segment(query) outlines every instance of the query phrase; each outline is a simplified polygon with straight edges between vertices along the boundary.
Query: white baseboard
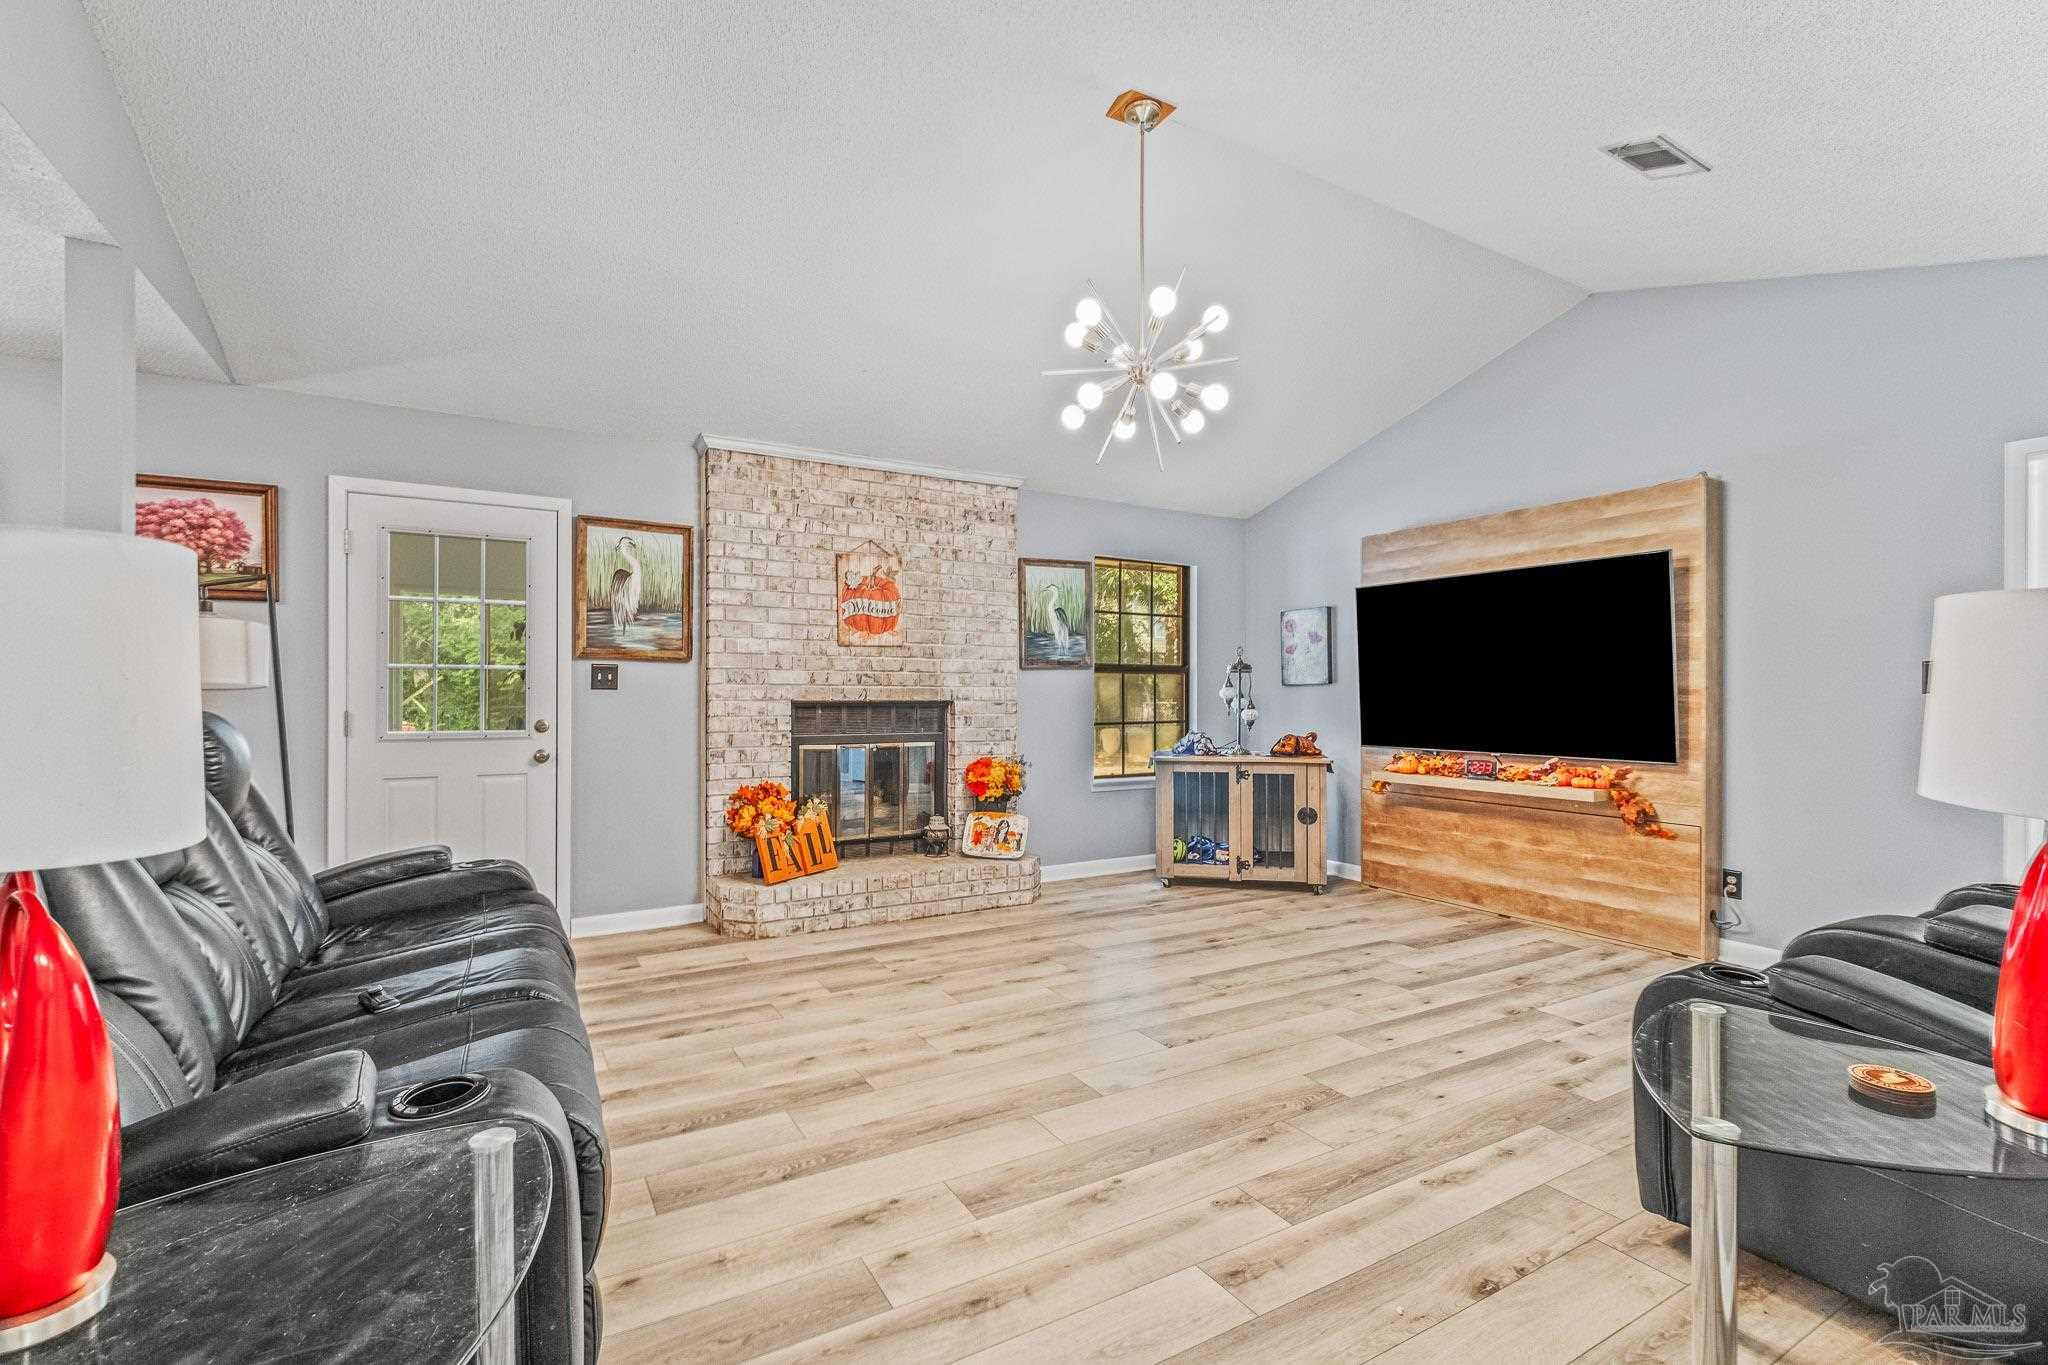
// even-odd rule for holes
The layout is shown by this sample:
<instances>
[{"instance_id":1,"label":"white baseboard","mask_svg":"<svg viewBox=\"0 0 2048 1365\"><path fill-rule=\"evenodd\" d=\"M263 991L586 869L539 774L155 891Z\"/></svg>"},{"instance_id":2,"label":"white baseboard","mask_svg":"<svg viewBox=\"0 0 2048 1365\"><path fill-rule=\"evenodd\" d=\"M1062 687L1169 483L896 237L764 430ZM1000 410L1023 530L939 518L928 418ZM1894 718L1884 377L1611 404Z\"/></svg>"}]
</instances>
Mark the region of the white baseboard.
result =
<instances>
[{"instance_id":1,"label":"white baseboard","mask_svg":"<svg viewBox=\"0 0 2048 1365\"><path fill-rule=\"evenodd\" d=\"M1763 970L1776 964L1781 958L1782 950L1739 940L1724 937L1720 940L1718 960L1754 970Z\"/></svg>"},{"instance_id":2,"label":"white baseboard","mask_svg":"<svg viewBox=\"0 0 2048 1365\"><path fill-rule=\"evenodd\" d=\"M1359 864L1342 862L1332 859L1326 861L1326 875L1353 881L1362 881L1362 874Z\"/></svg>"},{"instance_id":3,"label":"white baseboard","mask_svg":"<svg viewBox=\"0 0 2048 1365\"><path fill-rule=\"evenodd\" d=\"M1156 864L1155 856L1151 854L1129 856L1068 863L1041 867L1040 872L1041 883L1047 883L1119 874L1153 868Z\"/></svg>"},{"instance_id":4,"label":"white baseboard","mask_svg":"<svg viewBox=\"0 0 2048 1365\"><path fill-rule=\"evenodd\" d=\"M586 938L682 925L701 923L705 916L703 903L667 906L591 916L577 916L571 919L571 937Z\"/></svg>"}]
</instances>

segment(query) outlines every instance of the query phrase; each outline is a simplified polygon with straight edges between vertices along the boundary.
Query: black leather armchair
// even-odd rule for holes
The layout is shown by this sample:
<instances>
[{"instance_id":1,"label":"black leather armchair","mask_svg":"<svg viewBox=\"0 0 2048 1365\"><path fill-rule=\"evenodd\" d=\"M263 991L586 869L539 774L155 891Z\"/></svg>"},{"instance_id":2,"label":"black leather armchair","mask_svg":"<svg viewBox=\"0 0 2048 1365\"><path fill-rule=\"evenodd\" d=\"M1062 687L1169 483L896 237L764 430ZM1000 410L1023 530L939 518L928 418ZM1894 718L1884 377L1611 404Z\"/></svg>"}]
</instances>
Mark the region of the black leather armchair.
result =
<instances>
[{"instance_id":1,"label":"black leather armchair","mask_svg":"<svg viewBox=\"0 0 2048 1365\"><path fill-rule=\"evenodd\" d=\"M1899 1173L1751 1150L1739 1163L1740 1242L1749 1249L1883 1312L1878 1268L1903 1256L1921 1256L1989 1295L2048 1313L2048 1189L2022 1182ZM1669 1004L1688 999L1718 1000L1838 1025L1989 1065L1996 956L1982 957L1994 922L2000 943L2011 900L2009 887L1960 888L1924 916L1871 916L1817 929L1792 940L1780 962L1762 973L1717 963L1684 968L1652 981L1636 1002L1636 1023ZM1634 1086L1635 1150L1640 1200L1646 1210L1681 1223L1690 1223L1690 1135L1667 1118L1637 1079ZM2011 1357L2048 1363L2048 1350ZM1947 946L1968 940L1969 953Z\"/></svg>"},{"instance_id":2,"label":"black leather armchair","mask_svg":"<svg viewBox=\"0 0 2048 1365\"><path fill-rule=\"evenodd\" d=\"M433 1124L523 1118L546 1135L559 1193L516 1305L523 1358L543 1363L594 1360L601 1330L592 1268L604 1222L609 1170L592 1054L577 1006L573 955L556 909L516 864L453 862L445 848L413 849L312 874L249 779L249 755L241 736L217 717L206 717L207 837L191 848L149 859L45 872L46 899L91 972L114 1049L123 1118L123 1202L133 1202L257 1167ZM479 1078L484 1094L454 1112L405 1114L400 1097L454 1075Z\"/></svg>"}]
</instances>

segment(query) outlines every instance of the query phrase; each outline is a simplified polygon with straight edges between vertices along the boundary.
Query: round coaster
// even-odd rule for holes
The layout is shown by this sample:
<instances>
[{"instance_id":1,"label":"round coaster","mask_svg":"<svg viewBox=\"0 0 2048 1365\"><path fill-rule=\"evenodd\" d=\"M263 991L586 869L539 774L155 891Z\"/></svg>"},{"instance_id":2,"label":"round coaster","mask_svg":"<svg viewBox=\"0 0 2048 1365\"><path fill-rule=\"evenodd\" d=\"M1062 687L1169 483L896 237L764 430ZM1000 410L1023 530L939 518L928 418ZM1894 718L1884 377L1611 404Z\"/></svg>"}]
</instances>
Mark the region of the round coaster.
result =
<instances>
[{"instance_id":1,"label":"round coaster","mask_svg":"<svg viewBox=\"0 0 2048 1365\"><path fill-rule=\"evenodd\" d=\"M1857 1064L1847 1067L1851 1086L1860 1093L1875 1099L1898 1105L1918 1105L1932 1102L1937 1091L1934 1082L1913 1072L1882 1064Z\"/></svg>"}]
</instances>

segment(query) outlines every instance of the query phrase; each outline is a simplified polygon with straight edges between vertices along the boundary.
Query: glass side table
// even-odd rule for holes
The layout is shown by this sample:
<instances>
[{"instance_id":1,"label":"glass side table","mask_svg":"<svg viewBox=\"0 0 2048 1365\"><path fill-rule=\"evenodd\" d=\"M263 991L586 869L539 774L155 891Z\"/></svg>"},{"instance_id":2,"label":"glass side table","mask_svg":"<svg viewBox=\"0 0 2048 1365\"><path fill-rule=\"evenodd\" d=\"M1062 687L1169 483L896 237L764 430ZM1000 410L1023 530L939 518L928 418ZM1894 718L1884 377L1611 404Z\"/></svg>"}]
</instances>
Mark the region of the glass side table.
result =
<instances>
[{"instance_id":1,"label":"glass side table","mask_svg":"<svg viewBox=\"0 0 2048 1365\"><path fill-rule=\"evenodd\" d=\"M283 1163L123 1208L116 1215L108 1250L117 1265L107 1306L85 1325L0 1360L15 1365L204 1360L502 1362L513 1360L516 1314L507 1307L538 1246L553 1192L550 1160L540 1130L521 1120L421 1130Z\"/></svg>"},{"instance_id":2,"label":"glass side table","mask_svg":"<svg viewBox=\"0 0 2048 1365\"><path fill-rule=\"evenodd\" d=\"M1730 1365L1736 1360L1737 1152L1743 1148L1890 1170L2008 1179L2048 1179L2048 1143L1997 1122L1985 1114L1985 1089L1994 1082L1991 1068L1851 1031L1736 1004L1681 1000L1646 1018L1633 1036L1635 1071L1661 1110L1693 1136L1691 1182L1694 1361ZM1865 1063L1897 1067L1935 1082L1933 1101L1906 1107L1866 1097L1850 1085L1849 1066Z\"/></svg>"}]
</instances>

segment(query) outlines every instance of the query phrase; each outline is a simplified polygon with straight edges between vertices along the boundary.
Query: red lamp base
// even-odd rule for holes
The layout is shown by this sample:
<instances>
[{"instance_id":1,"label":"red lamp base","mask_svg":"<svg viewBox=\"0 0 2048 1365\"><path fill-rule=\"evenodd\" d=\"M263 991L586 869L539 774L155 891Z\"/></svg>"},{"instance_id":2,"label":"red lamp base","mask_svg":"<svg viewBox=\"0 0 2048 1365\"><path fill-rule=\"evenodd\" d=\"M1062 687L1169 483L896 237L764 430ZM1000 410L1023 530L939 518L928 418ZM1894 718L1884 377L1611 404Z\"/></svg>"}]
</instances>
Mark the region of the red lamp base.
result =
<instances>
[{"instance_id":1,"label":"red lamp base","mask_svg":"<svg viewBox=\"0 0 2048 1365\"><path fill-rule=\"evenodd\" d=\"M0 1208L5 1210L6 1235L0 1238L0 1323L46 1336L90 1317L104 1300L113 1262L103 1256L119 1190L119 1114L110 1043L86 967L39 897L33 872L14 872L0 882Z\"/></svg>"},{"instance_id":2,"label":"red lamp base","mask_svg":"<svg viewBox=\"0 0 2048 1365\"><path fill-rule=\"evenodd\" d=\"M2048 1137L2048 972L2048 843L2044 843L2032 862L2016 899L2002 958L1994 1012L1993 1055L1996 1094L1987 1094L1987 1110L2003 1122L2033 1136Z\"/></svg>"}]
</instances>

